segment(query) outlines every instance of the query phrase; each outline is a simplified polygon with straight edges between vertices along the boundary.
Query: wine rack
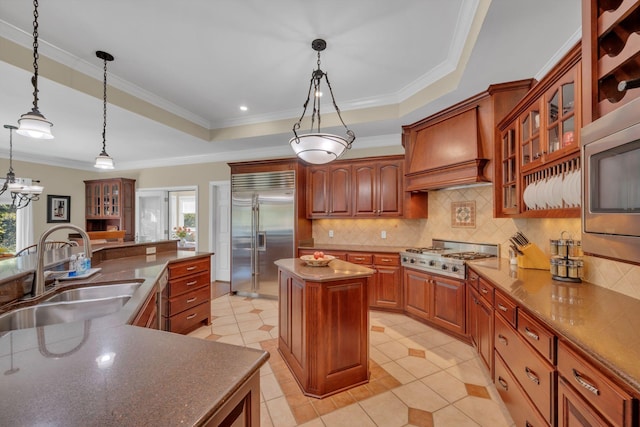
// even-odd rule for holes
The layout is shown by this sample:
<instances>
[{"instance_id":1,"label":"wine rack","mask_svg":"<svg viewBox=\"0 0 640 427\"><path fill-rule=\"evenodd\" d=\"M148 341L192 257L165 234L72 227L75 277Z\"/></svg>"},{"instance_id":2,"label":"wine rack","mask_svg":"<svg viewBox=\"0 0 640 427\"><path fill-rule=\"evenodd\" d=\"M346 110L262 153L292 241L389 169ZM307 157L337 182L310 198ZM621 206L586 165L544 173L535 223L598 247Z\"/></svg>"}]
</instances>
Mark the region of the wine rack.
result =
<instances>
[{"instance_id":1,"label":"wine rack","mask_svg":"<svg viewBox=\"0 0 640 427\"><path fill-rule=\"evenodd\" d=\"M583 0L583 59L585 63L584 84L586 94L591 96L585 98L585 123L601 117L640 96L640 3L636 0Z\"/></svg>"}]
</instances>

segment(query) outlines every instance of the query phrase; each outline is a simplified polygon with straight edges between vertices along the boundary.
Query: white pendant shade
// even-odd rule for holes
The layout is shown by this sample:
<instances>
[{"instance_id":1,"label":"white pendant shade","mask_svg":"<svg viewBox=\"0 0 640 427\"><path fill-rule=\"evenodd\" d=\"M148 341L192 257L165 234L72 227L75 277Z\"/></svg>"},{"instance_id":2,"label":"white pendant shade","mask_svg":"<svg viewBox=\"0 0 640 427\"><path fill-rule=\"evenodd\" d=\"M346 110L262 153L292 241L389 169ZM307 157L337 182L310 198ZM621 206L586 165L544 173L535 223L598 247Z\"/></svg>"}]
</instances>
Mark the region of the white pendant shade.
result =
<instances>
[{"instance_id":1,"label":"white pendant shade","mask_svg":"<svg viewBox=\"0 0 640 427\"><path fill-rule=\"evenodd\" d=\"M33 111L23 114L18 121L19 126L16 132L21 135L38 139L53 139L54 137L51 132L52 123L46 120L44 116L37 111L31 110Z\"/></svg>"},{"instance_id":2,"label":"white pendant shade","mask_svg":"<svg viewBox=\"0 0 640 427\"><path fill-rule=\"evenodd\" d=\"M349 143L342 137L330 134L318 133L302 134L290 140L290 144L297 156L304 161L311 164L325 164L335 160L342 156L347 148L349 148Z\"/></svg>"},{"instance_id":3,"label":"white pendant shade","mask_svg":"<svg viewBox=\"0 0 640 427\"><path fill-rule=\"evenodd\" d=\"M94 167L101 169L114 169L115 165L113 160L107 153L103 151L98 157L97 155L95 162Z\"/></svg>"}]
</instances>

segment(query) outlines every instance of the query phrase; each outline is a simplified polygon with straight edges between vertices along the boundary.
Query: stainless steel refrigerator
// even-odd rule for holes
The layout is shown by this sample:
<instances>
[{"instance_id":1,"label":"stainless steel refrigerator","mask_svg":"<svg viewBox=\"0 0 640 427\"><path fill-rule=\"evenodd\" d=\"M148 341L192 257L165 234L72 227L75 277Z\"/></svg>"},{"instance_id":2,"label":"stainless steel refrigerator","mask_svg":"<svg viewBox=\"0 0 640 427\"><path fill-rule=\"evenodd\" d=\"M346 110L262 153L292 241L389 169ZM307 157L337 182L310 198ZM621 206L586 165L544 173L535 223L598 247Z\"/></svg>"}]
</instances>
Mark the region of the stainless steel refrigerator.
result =
<instances>
[{"instance_id":1,"label":"stainless steel refrigerator","mask_svg":"<svg viewBox=\"0 0 640 427\"><path fill-rule=\"evenodd\" d=\"M231 288L236 294L270 298L278 298L278 275L275 260L294 257L295 193L295 172L291 171L239 174L232 175L231 180L232 199L231 208Z\"/></svg>"}]
</instances>

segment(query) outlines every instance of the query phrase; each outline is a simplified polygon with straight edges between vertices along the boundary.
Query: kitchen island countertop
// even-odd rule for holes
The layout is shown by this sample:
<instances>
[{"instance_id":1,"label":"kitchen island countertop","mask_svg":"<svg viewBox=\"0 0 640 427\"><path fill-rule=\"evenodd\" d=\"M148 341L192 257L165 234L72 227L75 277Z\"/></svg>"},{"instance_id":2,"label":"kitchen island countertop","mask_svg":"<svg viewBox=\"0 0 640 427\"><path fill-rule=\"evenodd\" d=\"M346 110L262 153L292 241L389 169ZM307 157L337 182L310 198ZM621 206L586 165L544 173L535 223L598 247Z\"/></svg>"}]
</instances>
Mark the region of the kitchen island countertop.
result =
<instances>
[{"instance_id":1,"label":"kitchen island countertop","mask_svg":"<svg viewBox=\"0 0 640 427\"><path fill-rule=\"evenodd\" d=\"M265 351L203 340L191 337L129 325L136 312L169 262L211 255L210 253L186 251L167 251L148 256L142 255L103 261L98 265L103 270L83 282L92 283L132 281L142 282L139 291L132 297L133 307L108 316L89 320L13 331L0 336L0 369L4 374L0 383L0 425L56 425L75 426L98 425L104 426L173 425L201 425L226 403L245 381L256 374L270 356ZM64 283L82 283L78 280Z\"/></svg>"},{"instance_id":2,"label":"kitchen island countertop","mask_svg":"<svg viewBox=\"0 0 640 427\"><path fill-rule=\"evenodd\" d=\"M304 280L318 282L327 282L356 277L370 276L375 272L372 269L359 265L336 259L332 260L327 266L317 267L307 266L305 262L298 258L284 259L276 260L275 264L279 267L284 269Z\"/></svg>"}]
</instances>

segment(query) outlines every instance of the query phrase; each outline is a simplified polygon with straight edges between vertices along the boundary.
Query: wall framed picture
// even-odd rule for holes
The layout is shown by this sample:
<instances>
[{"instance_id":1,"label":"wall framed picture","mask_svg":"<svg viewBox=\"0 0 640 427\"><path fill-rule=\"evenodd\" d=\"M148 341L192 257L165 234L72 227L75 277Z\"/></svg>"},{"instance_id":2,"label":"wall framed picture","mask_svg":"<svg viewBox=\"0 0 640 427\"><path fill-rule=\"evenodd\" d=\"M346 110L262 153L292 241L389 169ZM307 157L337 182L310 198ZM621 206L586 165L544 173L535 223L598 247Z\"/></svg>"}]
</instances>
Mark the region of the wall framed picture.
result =
<instances>
[{"instance_id":1,"label":"wall framed picture","mask_svg":"<svg viewBox=\"0 0 640 427\"><path fill-rule=\"evenodd\" d=\"M47 198L47 223L70 223L70 196L48 195Z\"/></svg>"}]
</instances>

